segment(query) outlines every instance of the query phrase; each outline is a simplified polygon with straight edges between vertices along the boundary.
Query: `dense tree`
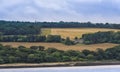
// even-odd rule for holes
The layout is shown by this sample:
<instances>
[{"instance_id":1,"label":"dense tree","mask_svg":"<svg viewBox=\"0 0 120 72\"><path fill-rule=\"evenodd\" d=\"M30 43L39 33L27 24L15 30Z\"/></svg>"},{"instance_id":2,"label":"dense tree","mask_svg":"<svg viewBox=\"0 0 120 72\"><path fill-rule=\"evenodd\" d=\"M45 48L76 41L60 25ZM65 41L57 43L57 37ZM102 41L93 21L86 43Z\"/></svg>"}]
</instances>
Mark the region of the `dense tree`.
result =
<instances>
[{"instance_id":1,"label":"dense tree","mask_svg":"<svg viewBox=\"0 0 120 72\"><path fill-rule=\"evenodd\" d=\"M32 34L37 35L35 34L40 34L41 32L40 28L42 27L43 28L87 28L85 27L92 28L109 28L120 29L120 25L118 24L114 24L104 23L106 24L102 23L98 23L94 24L96 23L86 22L82 23L78 22L62 22L64 21L56 22L27 22L13 21L2 21L1 19L0 24L0 33L2 33L4 35L27 35Z\"/></svg>"},{"instance_id":2,"label":"dense tree","mask_svg":"<svg viewBox=\"0 0 120 72\"><path fill-rule=\"evenodd\" d=\"M66 45L74 45L74 42L69 39L71 38L67 37L64 42L63 40L63 43Z\"/></svg>"},{"instance_id":3,"label":"dense tree","mask_svg":"<svg viewBox=\"0 0 120 72\"><path fill-rule=\"evenodd\" d=\"M71 61L71 58L68 56L63 56L63 62L70 61Z\"/></svg>"},{"instance_id":4,"label":"dense tree","mask_svg":"<svg viewBox=\"0 0 120 72\"><path fill-rule=\"evenodd\" d=\"M107 50L98 49L95 51L84 50L80 52L78 51L71 50L67 51L64 51L58 50L54 48L49 48L45 50L41 50L43 51L36 49L26 48L22 46L20 46L17 48L12 48L14 47L0 45L0 64L11 63L35 63L50 62L61 62L76 61L94 61L109 60L113 60L120 61L120 46L118 46L111 48L105 49ZM40 47L42 46L37 46Z\"/></svg>"},{"instance_id":5,"label":"dense tree","mask_svg":"<svg viewBox=\"0 0 120 72\"><path fill-rule=\"evenodd\" d=\"M33 35L21 36L14 35L10 36L0 36L0 41L3 42L45 42L46 38L46 36L37 36Z\"/></svg>"},{"instance_id":6,"label":"dense tree","mask_svg":"<svg viewBox=\"0 0 120 72\"><path fill-rule=\"evenodd\" d=\"M59 51L57 49L53 48L49 48L45 50L47 51L46 52L50 54L55 53L53 52Z\"/></svg>"},{"instance_id":7,"label":"dense tree","mask_svg":"<svg viewBox=\"0 0 120 72\"><path fill-rule=\"evenodd\" d=\"M14 22L4 21L5 22L0 21L0 32L4 35L22 35L35 34L39 34L40 32L40 25L38 28L38 26L31 23L18 22Z\"/></svg>"},{"instance_id":8,"label":"dense tree","mask_svg":"<svg viewBox=\"0 0 120 72\"><path fill-rule=\"evenodd\" d=\"M82 40L83 39L85 44L89 44L102 43L107 43L105 42L112 43L120 43L120 32L115 32L110 31L106 32L98 32L89 34L85 34L82 36Z\"/></svg>"},{"instance_id":9,"label":"dense tree","mask_svg":"<svg viewBox=\"0 0 120 72\"><path fill-rule=\"evenodd\" d=\"M0 64L4 64L5 63L3 58L0 58Z\"/></svg>"},{"instance_id":10,"label":"dense tree","mask_svg":"<svg viewBox=\"0 0 120 72\"><path fill-rule=\"evenodd\" d=\"M51 42L60 43L64 43L66 45L74 45L74 42L71 40L69 39L71 38L67 38L63 40L60 35L51 35L45 36L37 35L33 35L21 36L17 35L13 35L11 36L0 36L0 42Z\"/></svg>"},{"instance_id":11,"label":"dense tree","mask_svg":"<svg viewBox=\"0 0 120 72\"><path fill-rule=\"evenodd\" d=\"M88 50L83 50L82 53L86 56L92 52Z\"/></svg>"},{"instance_id":12,"label":"dense tree","mask_svg":"<svg viewBox=\"0 0 120 72\"><path fill-rule=\"evenodd\" d=\"M16 58L13 56L9 56L8 59L10 63L12 63L16 62Z\"/></svg>"},{"instance_id":13,"label":"dense tree","mask_svg":"<svg viewBox=\"0 0 120 72\"><path fill-rule=\"evenodd\" d=\"M46 42L61 42L61 36L59 35L48 35L46 39Z\"/></svg>"},{"instance_id":14,"label":"dense tree","mask_svg":"<svg viewBox=\"0 0 120 72\"><path fill-rule=\"evenodd\" d=\"M89 54L85 57L89 60L94 60L95 58L96 57L92 54Z\"/></svg>"}]
</instances>

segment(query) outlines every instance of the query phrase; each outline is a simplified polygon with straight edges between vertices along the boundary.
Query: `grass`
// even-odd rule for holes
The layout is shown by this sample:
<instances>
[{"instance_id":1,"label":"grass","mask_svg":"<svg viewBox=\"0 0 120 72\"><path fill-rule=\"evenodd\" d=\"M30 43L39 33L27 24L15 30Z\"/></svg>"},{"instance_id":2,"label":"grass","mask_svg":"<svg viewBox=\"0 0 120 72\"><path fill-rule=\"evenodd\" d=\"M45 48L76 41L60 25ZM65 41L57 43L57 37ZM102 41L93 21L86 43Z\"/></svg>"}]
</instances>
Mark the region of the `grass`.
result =
<instances>
[{"instance_id":1,"label":"grass","mask_svg":"<svg viewBox=\"0 0 120 72\"><path fill-rule=\"evenodd\" d=\"M69 37L72 39L74 39L76 37L81 38L83 34L90 33L94 33L100 31L104 32L105 31L116 31L114 32L119 31L120 31L119 29L113 29L99 28L50 28L52 29L48 28L44 28L43 30L42 28L42 34L45 35L50 35L48 34L55 35L61 35L63 39L64 38Z\"/></svg>"},{"instance_id":2,"label":"grass","mask_svg":"<svg viewBox=\"0 0 120 72\"><path fill-rule=\"evenodd\" d=\"M108 48L110 48L118 45L119 44L108 43L96 44L88 45L80 44L69 46L67 46L63 44L59 43L43 43L37 42L39 43L33 42L29 43L25 42L0 42L0 44L7 45L11 45L13 47L17 47L21 45L26 47L29 48L31 46L45 46L46 50L48 48L56 48L57 49L66 51L67 50L74 50L81 51L86 49L89 50L94 51L99 48L103 49L104 50Z\"/></svg>"},{"instance_id":3,"label":"grass","mask_svg":"<svg viewBox=\"0 0 120 72\"><path fill-rule=\"evenodd\" d=\"M50 29L47 28L45 29L41 29L42 35L50 35L51 33L51 29L49 28Z\"/></svg>"}]
</instances>

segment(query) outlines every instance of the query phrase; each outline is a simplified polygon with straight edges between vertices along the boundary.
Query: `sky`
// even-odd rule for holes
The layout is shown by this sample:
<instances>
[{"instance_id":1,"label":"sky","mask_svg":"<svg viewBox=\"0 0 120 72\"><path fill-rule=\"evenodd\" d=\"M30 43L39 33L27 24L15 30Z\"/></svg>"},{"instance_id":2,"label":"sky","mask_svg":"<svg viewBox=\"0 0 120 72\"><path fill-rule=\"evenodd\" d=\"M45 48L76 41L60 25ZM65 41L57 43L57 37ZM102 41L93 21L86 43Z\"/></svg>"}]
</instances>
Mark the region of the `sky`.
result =
<instances>
[{"instance_id":1,"label":"sky","mask_svg":"<svg viewBox=\"0 0 120 72\"><path fill-rule=\"evenodd\" d=\"M70 22L68 21L83 22L89 22L87 21L98 23L102 22L103 23L109 22L110 23L120 23L120 0L0 0L0 20L24 21L51 21L65 21Z\"/></svg>"}]
</instances>

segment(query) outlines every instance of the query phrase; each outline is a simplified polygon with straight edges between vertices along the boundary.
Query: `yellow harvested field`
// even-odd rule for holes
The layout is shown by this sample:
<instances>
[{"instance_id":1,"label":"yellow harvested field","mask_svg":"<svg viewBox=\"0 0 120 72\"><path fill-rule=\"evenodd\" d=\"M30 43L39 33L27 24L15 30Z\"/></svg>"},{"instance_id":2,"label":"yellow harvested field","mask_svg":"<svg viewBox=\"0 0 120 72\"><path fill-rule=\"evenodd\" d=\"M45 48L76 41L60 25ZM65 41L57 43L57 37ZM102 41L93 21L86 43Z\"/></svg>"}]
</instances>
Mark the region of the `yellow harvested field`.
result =
<instances>
[{"instance_id":1,"label":"yellow harvested field","mask_svg":"<svg viewBox=\"0 0 120 72\"><path fill-rule=\"evenodd\" d=\"M46 28L44 29L45 28L41 29L42 35L50 35L51 33L51 29Z\"/></svg>"},{"instance_id":2,"label":"yellow harvested field","mask_svg":"<svg viewBox=\"0 0 120 72\"><path fill-rule=\"evenodd\" d=\"M113 29L99 28L45 28L41 31L45 31L43 33L45 32L46 35L50 35L48 34L55 35L61 35L63 39L64 38L69 37L72 39L74 39L76 37L80 38L80 36L81 38L83 34L92 33L99 32L100 31L104 32L105 31L116 31L114 32L120 31L120 29ZM46 31L47 31L47 32L46 33Z\"/></svg>"},{"instance_id":3,"label":"yellow harvested field","mask_svg":"<svg viewBox=\"0 0 120 72\"><path fill-rule=\"evenodd\" d=\"M29 48L31 46L45 46L46 50L48 48L56 48L57 49L66 51L67 50L74 50L81 51L86 49L89 50L94 51L98 48L100 48L104 50L108 48L110 48L118 45L119 44L108 43L96 44L88 45L80 44L71 46L67 46L63 44L59 43L38 43L40 42L36 43L32 42L31 43L23 42L0 42L0 44L7 45L11 45L13 47L17 47L21 45L26 47Z\"/></svg>"}]
</instances>

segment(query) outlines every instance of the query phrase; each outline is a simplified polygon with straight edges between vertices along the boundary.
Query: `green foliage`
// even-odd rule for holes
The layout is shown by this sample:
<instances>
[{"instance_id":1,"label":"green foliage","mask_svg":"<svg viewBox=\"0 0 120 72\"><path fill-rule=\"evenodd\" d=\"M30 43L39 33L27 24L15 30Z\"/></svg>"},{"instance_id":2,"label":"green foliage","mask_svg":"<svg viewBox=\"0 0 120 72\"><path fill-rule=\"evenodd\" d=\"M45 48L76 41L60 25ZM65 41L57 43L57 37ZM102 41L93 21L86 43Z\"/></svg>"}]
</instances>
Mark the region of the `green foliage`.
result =
<instances>
[{"instance_id":1,"label":"green foliage","mask_svg":"<svg viewBox=\"0 0 120 72\"><path fill-rule=\"evenodd\" d=\"M71 38L67 37L63 43L66 45L74 45L74 42L69 39Z\"/></svg>"},{"instance_id":2,"label":"green foliage","mask_svg":"<svg viewBox=\"0 0 120 72\"><path fill-rule=\"evenodd\" d=\"M11 21L13 22L7 21L0 21L0 32L4 35L24 35L35 34L39 34L41 32L40 27L40 26L35 25L29 22L24 23L26 22L15 22Z\"/></svg>"},{"instance_id":3,"label":"green foliage","mask_svg":"<svg viewBox=\"0 0 120 72\"><path fill-rule=\"evenodd\" d=\"M46 52L51 54L52 53L57 52L55 51L59 51L57 49L53 48L50 48L46 49Z\"/></svg>"},{"instance_id":4,"label":"green foliage","mask_svg":"<svg viewBox=\"0 0 120 72\"><path fill-rule=\"evenodd\" d=\"M62 38L61 37L60 35L49 35L46 37L47 36L35 35L25 35L27 36L20 35L22 36L18 35L6 36L2 35L4 36L0 36L0 41L3 42L59 42L60 43Z\"/></svg>"},{"instance_id":5,"label":"green foliage","mask_svg":"<svg viewBox=\"0 0 120 72\"><path fill-rule=\"evenodd\" d=\"M120 29L120 25L118 24L103 23L98 23L94 24L96 23L86 22L81 23L79 22L66 22L62 21L58 22L27 22L13 21L5 21L1 20L0 23L0 30L2 30L2 33L7 34L27 34L25 33L29 34L32 33L33 34L38 33L39 29L39 27L48 28L87 28L85 27L94 28L109 28Z\"/></svg>"},{"instance_id":6,"label":"green foliage","mask_svg":"<svg viewBox=\"0 0 120 72\"><path fill-rule=\"evenodd\" d=\"M46 38L46 36L42 36L34 35L30 35L22 36L24 35L20 36L18 35L6 36L2 35L4 36L1 36L0 41L3 42L45 42Z\"/></svg>"},{"instance_id":7,"label":"green foliage","mask_svg":"<svg viewBox=\"0 0 120 72\"><path fill-rule=\"evenodd\" d=\"M4 64L4 62L5 64L4 59L0 58L0 64Z\"/></svg>"},{"instance_id":8,"label":"green foliage","mask_svg":"<svg viewBox=\"0 0 120 72\"><path fill-rule=\"evenodd\" d=\"M63 56L63 62L70 61L71 61L71 58L68 56Z\"/></svg>"},{"instance_id":9,"label":"green foliage","mask_svg":"<svg viewBox=\"0 0 120 72\"><path fill-rule=\"evenodd\" d=\"M86 56L92 52L88 50L83 50L82 53Z\"/></svg>"},{"instance_id":10,"label":"green foliage","mask_svg":"<svg viewBox=\"0 0 120 72\"><path fill-rule=\"evenodd\" d=\"M89 54L85 57L89 60L91 60L95 59L94 55L90 54Z\"/></svg>"},{"instance_id":11,"label":"green foliage","mask_svg":"<svg viewBox=\"0 0 120 72\"><path fill-rule=\"evenodd\" d=\"M29 54L27 58L28 58L28 62L35 62L37 58L34 54Z\"/></svg>"},{"instance_id":12,"label":"green foliage","mask_svg":"<svg viewBox=\"0 0 120 72\"><path fill-rule=\"evenodd\" d=\"M85 34L82 36L82 40L83 39L85 44L90 44L103 43L109 42L112 43L120 43L120 32L115 32L109 31L107 32L98 32L89 34Z\"/></svg>"},{"instance_id":13,"label":"green foliage","mask_svg":"<svg viewBox=\"0 0 120 72\"><path fill-rule=\"evenodd\" d=\"M12 63L16 62L16 58L13 56L9 56L8 58L10 63Z\"/></svg>"},{"instance_id":14,"label":"green foliage","mask_svg":"<svg viewBox=\"0 0 120 72\"><path fill-rule=\"evenodd\" d=\"M73 57L71 56L76 57L81 53L79 51L69 50L64 53L68 56L69 56Z\"/></svg>"},{"instance_id":15,"label":"green foliage","mask_svg":"<svg viewBox=\"0 0 120 72\"><path fill-rule=\"evenodd\" d=\"M119 62L120 58L120 46L118 46L104 50L100 49L96 49L98 50L96 51L83 50L82 52L72 50L66 51L56 50L58 49L53 48L49 48L45 50L40 50L39 51L39 47L41 49L42 46L36 46L38 47L33 46L30 48L25 48L24 46L20 46L17 48L13 48L10 46L6 46L0 45L0 64L11 63L35 63L50 62L61 62L76 61L92 61L107 60L118 60Z\"/></svg>"},{"instance_id":16,"label":"green foliage","mask_svg":"<svg viewBox=\"0 0 120 72\"><path fill-rule=\"evenodd\" d=\"M61 36L59 35L48 35L46 39L46 42L61 42Z\"/></svg>"},{"instance_id":17,"label":"green foliage","mask_svg":"<svg viewBox=\"0 0 120 72\"><path fill-rule=\"evenodd\" d=\"M57 62L57 57L54 57L50 55L48 55L45 57L45 61L48 62Z\"/></svg>"},{"instance_id":18,"label":"green foliage","mask_svg":"<svg viewBox=\"0 0 120 72\"><path fill-rule=\"evenodd\" d=\"M99 48L98 50L97 48L96 59L99 60L105 60L103 59L107 56L104 55L106 55L104 50L103 50Z\"/></svg>"}]
</instances>

